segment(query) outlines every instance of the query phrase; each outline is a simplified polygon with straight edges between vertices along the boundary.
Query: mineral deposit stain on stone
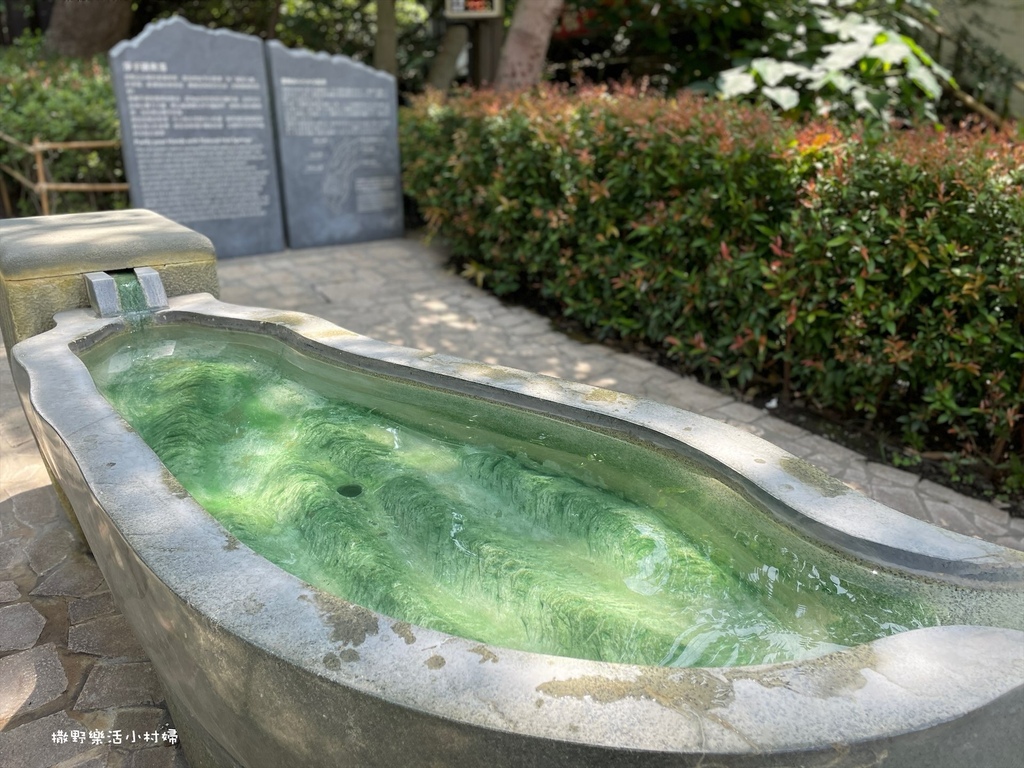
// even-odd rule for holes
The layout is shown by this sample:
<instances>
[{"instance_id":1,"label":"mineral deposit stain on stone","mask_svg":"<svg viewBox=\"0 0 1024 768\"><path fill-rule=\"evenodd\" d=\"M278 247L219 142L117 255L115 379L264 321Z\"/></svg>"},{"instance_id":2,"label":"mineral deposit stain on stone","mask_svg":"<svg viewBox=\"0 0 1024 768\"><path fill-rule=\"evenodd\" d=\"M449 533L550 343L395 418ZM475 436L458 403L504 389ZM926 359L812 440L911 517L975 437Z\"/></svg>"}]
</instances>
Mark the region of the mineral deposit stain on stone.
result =
<instances>
[{"instance_id":1,"label":"mineral deposit stain on stone","mask_svg":"<svg viewBox=\"0 0 1024 768\"><path fill-rule=\"evenodd\" d=\"M429 669L436 670L445 666L446 662L442 656L438 655L431 655L424 663Z\"/></svg>"},{"instance_id":2,"label":"mineral deposit stain on stone","mask_svg":"<svg viewBox=\"0 0 1024 768\"><path fill-rule=\"evenodd\" d=\"M334 671L340 669L341 665L339 657L333 653L328 653L323 657L322 662L327 669Z\"/></svg>"},{"instance_id":3,"label":"mineral deposit stain on stone","mask_svg":"<svg viewBox=\"0 0 1024 768\"><path fill-rule=\"evenodd\" d=\"M377 614L365 608L336 599L318 592L311 596L307 594L300 595L299 600L313 601L321 611L321 616L331 627L331 641L359 647L365 641L367 636L379 634L379 624Z\"/></svg>"},{"instance_id":4,"label":"mineral deposit stain on stone","mask_svg":"<svg viewBox=\"0 0 1024 768\"><path fill-rule=\"evenodd\" d=\"M497 663L499 659L492 651L485 646L479 645L468 650L472 653L480 655L480 664L487 662Z\"/></svg>"},{"instance_id":5,"label":"mineral deposit stain on stone","mask_svg":"<svg viewBox=\"0 0 1024 768\"><path fill-rule=\"evenodd\" d=\"M795 664L781 665L770 673L762 672L750 679L767 688L783 687L804 695L820 698L843 696L864 688L868 681L863 673L864 669L873 668L876 663L876 654L870 646L862 645L850 649L801 662L798 670ZM741 679L742 675L731 671L729 679Z\"/></svg>"},{"instance_id":6,"label":"mineral deposit stain on stone","mask_svg":"<svg viewBox=\"0 0 1024 768\"><path fill-rule=\"evenodd\" d=\"M161 467L161 480L171 495L176 498L181 499L188 498L190 494L178 480L166 467Z\"/></svg>"},{"instance_id":7,"label":"mineral deposit stain on stone","mask_svg":"<svg viewBox=\"0 0 1024 768\"><path fill-rule=\"evenodd\" d=\"M780 467L793 477L817 489L823 496L834 497L851 492L850 488L841 481L831 476L812 464L796 457L785 457L780 460Z\"/></svg>"},{"instance_id":8,"label":"mineral deposit stain on stone","mask_svg":"<svg viewBox=\"0 0 1024 768\"><path fill-rule=\"evenodd\" d=\"M682 671L665 668L645 668L633 681L594 676L586 676L564 680L554 680L537 686L536 691L557 698L589 699L599 703L611 703L629 699L651 700L666 708L685 713L689 713L727 706L733 699L732 685L729 681L700 670L694 669Z\"/></svg>"},{"instance_id":9,"label":"mineral deposit stain on stone","mask_svg":"<svg viewBox=\"0 0 1024 768\"><path fill-rule=\"evenodd\" d=\"M411 629L411 625L407 622L397 622L390 628L399 636L404 640L406 644L412 644L417 640Z\"/></svg>"},{"instance_id":10,"label":"mineral deposit stain on stone","mask_svg":"<svg viewBox=\"0 0 1024 768\"><path fill-rule=\"evenodd\" d=\"M255 615L264 610L266 604L251 595L245 598L242 602L242 607L244 612L249 615Z\"/></svg>"},{"instance_id":11,"label":"mineral deposit stain on stone","mask_svg":"<svg viewBox=\"0 0 1024 768\"><path fill-rule=\"evenodd\" d=\"M612 403L629 400L634 400L635 398L609 390L603 389L594 389L585 395L585 400L591 402L597 402Z\"/></svg>"}]
</instances>

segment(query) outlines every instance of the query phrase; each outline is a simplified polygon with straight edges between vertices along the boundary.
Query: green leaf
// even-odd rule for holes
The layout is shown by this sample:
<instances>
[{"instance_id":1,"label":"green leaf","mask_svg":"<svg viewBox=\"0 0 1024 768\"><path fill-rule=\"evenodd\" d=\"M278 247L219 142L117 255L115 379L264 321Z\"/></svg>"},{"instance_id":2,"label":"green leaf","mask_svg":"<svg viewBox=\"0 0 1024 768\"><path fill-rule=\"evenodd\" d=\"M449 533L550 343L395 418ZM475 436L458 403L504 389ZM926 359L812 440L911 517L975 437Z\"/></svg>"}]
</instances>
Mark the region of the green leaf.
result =
<instances>
[{"instance_id":1,"label":"green leaf","mask_svg":"<svg viewBox=\"0 0 1024 768\"><path fill-rule=\"evenodd\" d=\"M762 93L776 103L784 110L788 110L796 107L799 103L799 93L794 89L788 86L780 86L776 87L766 87L762 89Z\"/></svg>"},{"instance_id":2,"label":"green leaf","mask_svg":"<svg viewBox=\"0 0 1024 768\"><path fill-rule=\"evenodd\" d=\"M810 71L807 67L788 61L780 61L769 58L759 58L752 61L750 67L751 71L759 76L766 86L775 86L788 76L803 76Z\"/></svg>"},{"instance_id":3,"label":"green leaf","mask_svg":"<svg viewBox=\"0 0 1024 768\"><path fill-rule=\"evenodd\" d=\"M828 70L846 70L851 68L862 60L867 54L871 47L871 43L857 42L837 43L823 46L823 50L829 53L827 57L818 61L815 66Z\"/></svg>"},{"instance_id":4,"label":"green leaf","mask_svg":"<svg viewBox=\"0 0 1024 768\"><path fill-rule=\"evenodd\" d=\"M834 17L821 19L821 25L823 30L829 33L834 34L842 41L854 41L865 49L875 42L878 35L885 32L884 28L874 22L865 21L864 17L856 13L849 13L843 19L839 20ZM830 47L825 45L826 50Z\"/></svg>"},{"instance_id":5,"label":"green leaf","mask_svg":"<svg viewBox=\"0 0 1024 768\"><path fill-rule=\"evenodd\" d=\"M823 70L813 69L807 71L815 78L808 82L806 86L809 90L816 91L820 90L826 86L830 85L836 88L840 93L845 94L849 93L855 86L857 81L843 72L836 70Z\"/></svg>"},{"instance_id":6,"label":"green leaf","mask_svg":"<svg viewBox=\"0 0 1024 768\"><path fill-rule=\"evenodd\" d=\"M751 93L757 89L757 84L754 77L741 66L720 72L717 83L720 92L723 97L728 98Z\"/></svg>"},{"instance_id":7,"label":"green leaf","mask_svg":"<svg viewBox=\"0 0 1024 768\"><path fill-rule=\"evenodd\" d=\"M937 99L941 96L942 88L938 81L928 68L914 60L914 64L908 65L908 77L925 92L932 99Z\"/></svg>"},{"instance_id":8,"label":"green leaf","mask_svg":"<svg viewBox=\"0 0 1024 768\"><path fill-rule=\"evenodd\" d=\"M909 47L901 40L886 40L886 41L875 45L867 52L867 56L872 57L886 64L895 65L901 64L912 58L917 59L913 55Z\"/></svg>"}]
</instances>

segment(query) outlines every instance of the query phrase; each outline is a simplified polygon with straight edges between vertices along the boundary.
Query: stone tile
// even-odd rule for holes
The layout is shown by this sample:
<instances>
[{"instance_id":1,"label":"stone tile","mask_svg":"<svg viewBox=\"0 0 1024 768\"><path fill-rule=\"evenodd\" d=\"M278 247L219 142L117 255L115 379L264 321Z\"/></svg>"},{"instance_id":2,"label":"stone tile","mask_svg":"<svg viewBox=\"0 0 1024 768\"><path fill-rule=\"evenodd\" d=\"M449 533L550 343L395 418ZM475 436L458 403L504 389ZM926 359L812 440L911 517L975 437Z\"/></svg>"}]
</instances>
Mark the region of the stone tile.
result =
<instances>
[{"instance_id":1,"label":"stone tile","mask_svg":"<svg viewBox=\"0 0 1024 768\"><path fill-rule=\"evenodd\" d=\"M931 516L913 489L897 486L886 486L880 487L876 484L872 489L871 497L880 502L902 513L918 519L933 522ZM962 532L964 528L957 529Z\"/></svg>"},{"instance_id":2,"label":"stone tile","mask_svg":"<svg viewBox=\"0 0 1024 768\"><path fill-rule=\"evenodd\" d=\"M61 529L54 529L46 532L36 538L26 548L30 566L36 574L43 574L66 559L73 552L77 549L75 539L69 531Z\"/></svg>"},{"instance_id":3,"label":"stone tile","mask_svg":"<svg viewBox=\"0 0 1024 768\"><path fill-rule=\"evenodd\" d=\"M4 448L0 453L0 475L3 479L5 487L10 491L17 494L15 501L23 493L48 487L50 482L45 468L39 459L34 446L22 446L18 448Z\"/></svg>"},{"instance_id":4,"label":"stone tile","mask_svg":"<svg viewBox=\"0 0 1024 768\"><path fill-rule=\"evenodd\" d=\"M801 438L796 442L812 450L809 460L825 463L838 467L842 467L851 464L862 464L866 462L865 457L857 452L840 445L824 437L813 434L807 437Z\"/></svg>"},{"instance_id":5,"label":"stone tile","mask_svg":"<svg viewBox=\"0 0 1024 768\"><path fill-rule=\"evenodd\" d=\"M918 491L925 495L949 503L956 503L962 495L953 490L927 479L922 479L919 484Z\"/></svg>"},{"instance_id":6,"label":"stone tile","mask_svg":"<svg viewBox=\"0 0 1024 768\"><path fill-rule=\"evenodd\" d=\"M698 413L702 413L727 404L732 401L730 397L703 385L692 379L680 378L670 391L663 394L659 392L652 393L652 398L664 402L669 396L674 403L680 403L682 408Z\"/></svg>"},{"instance_id":7,"label":"stone tile","mask_svg":"<svg viewBox=\"0 0 1024 768\"><path fill-rule=\"evenodd\" d=\"M183 751L179 746L166 745L161 747L140 749L132 752L126 768L188 768Z\"/></svg>"},{"instance_id":8,"label":"stone tile","mask_svg":"<svg viewBox=\"0 0 1024 768\"><path fill-rule=\"evenodd\" d=\"M987 501L966 496L960 495L960 498L954 504L966 514L984 518L1004 527L1008 527L1012 519L1008 512Z\"/></svg>"},{"instance_id":9,"label":"stone tile","mask_svg":"<svg viewBox=\"0 0 1024 768\"><path fill-rule=\"evenodd\" d=\"M953 505L944 502L924 499L926 511L926 520L936 525L968 535L972 535L977 532L972 520Z\"/></svg>"},{"instance_id":10,"label":"stone tile","mask_svg":"<svg viewBox=\"0 0 1024 768\"><path fill-rule=\"evenodd\" d=\"M68 614L71 624L78 624L93 618L118 612L109 591L98 595L69 601L68 606Z\"/></svg>"},{"instance_id":11,"label":"stone tile","mask_svg":"<svg viewBox=\"0 0 1024 768\"><path fill-rule=\"evenodd\" d=\"M1000 509L993 504L982 499L972 498L928 480L922 480L920 486L922 493L928 496L940 499L957 507L966 514L984 517L1000 525L1005 526L1009 525L1012 519L1006 511Z\"/></svg>"},{"instance_id":12,"label":"stone tile","mask_svg":"<svg viewBox=\"0 0 1024 768\"><path fill-rule=\"evenodd\" d=\"M67 689L68 681L54 645L47 644L0 659L0 729L4 728L13 718L41 707L60 697Z\"/></svg>"},{"instance_id":13,"label":"stone tile","mask_svg":"<svg viewBox=\"0 0 1024 768\"><path fill-rule=\"evenodd\" d=\"M66 516L51 483L45 468L40 459L37 451L32 450L31 463L23 459L22 463L26 470L31 470L38 478L31 477L32 486L15 497L14 512L16 518L23 523L35 529L45 528L52 524L66 521Z\"/></svg>"},{"instance_id":14,"label":"stone tile","mask_svg":"<svg viewBox=\"0 0 1024 768\"><path fill-rule=\"evenodd\" d=\"M909 472L875 462L868 461L866 467L874 485L889 484L911 488L918 485L922 481L920 477Z\"/></svg>"},{"instance_id":15,"label":"stone tile","mask_svg":"<svg viewBox=\"0 0 1024 768\"><path fill-rule=\"evenodd\" d=\"M11 581L0 582L0 603L14 602L20 599L21 594L15 582Z\"/></svg>"},{"instance_id":16,"label":"stone tile","mask_svg":"<svg viewBox=\"0 0 1024 768\"><path fill-rule=\"evenodd\" d=\"M103 745L91 748L89 752L60 763L52 768L124 768L125 762L123 756L110 750Z\"/></svg>"},{"instance_id":17,"label":"stone tile","mask_svg":"<svg viewBox=\"0 0 1024 768\"><path fill-rule=\"evenodd\" d=\"M970 518L973 524L973 528L981 536L985 538L1006 536L1009 531L1007 526L991 519L987 515L975 514L971 514Z\"/></svg>"},{"instance_id":18,"label":"stone tile","mask_svg":"<svg viewBox=\"0 0 1024 768\"><path fill-rule=\"evenodd\" d=\"M119 614L101 617L70 627L68 634L68 648L73 651L111 658L119 658L127 660L145 660L146 656L136 640L126 619Z\"/></svg>"},{"instance_id":19,"label":"stone tile","mask_svg":"<svg viewBox=\"0 0 1024 768\"><path fill-rule=\"evenodd\" d=\"M1020 536L1014 535L1009 536L1001 536L993 538L993 542L1002 546L1018 550L1024 550L1024 541Z\"/></svg>"},{"instance_id":20,"label":"stone tile","mask_svg":"<svg viewBox=\"0 0 1024 768\"><path fill-rule=\"evenodd\" d=\"M99 663L93 668L75 705L76 710L101 709L161 703L164 697L150 663Z\"/></svg>"},{"instance_id":21,"label":"stone tile","mask_svg":"<svg viewBox=\"0 0 1024 768\"><path fill-rule=\"evenodd\" d=\"M971 521L972 533L989 540L1015 535L1019 537L1014 549L1024 549L1024 520L1011 518L1008 513L985 501L968 497L928 480L923 480L919 487L926 505L930 507L938 503L941 508L951 507L956 509L961 516Z\"/></svg>"},{"instance_id":22,"label":"stone tile","mask_svg":"<svg viewBox=\"0 0 1024 768\"><path fill-rule=\"evenodd\" d=\"M787 443L794 439L806 438L812 436L812 433L797 425L791 424L771 415L768 419L762 421L762 425L765 429L766 434L773 434L777 435L780 442L778 444L786 450L789 450ZM776 442L773 438L772 442Z\"/></svg>"},{"instance_id":23,"label":"stone tile","mask_svg":"<svg viewBox=\"0 0 1024 768\"><path fill-rule=\"evenodd\" d=\"M28 558L20 539L14 539L0 542L0 572L12 572L17 568L28 563Z\"/></svg>"},{"instance_id":24,"label":"stone tile","mask_svg":"<svg viewBox=\"0 0 1024 768\"><path fill-rule=\"evenodd\" d=\"M122 735L122 743L119 748L125 750L143 749L153 746L151 741L147 742L144 735L155 732L161 734L168 728L170 720L167 710L161 707L133 707L114 710L114 719L111 729L120 730Z\"/></svg>"},{"instance_id":25,"label":"stone tile","mask_svg":"<svg viewBox=\"0 0 1024 768\"><path fill-rule=\"evenodd\" d=\"M761 437L763 436L763 430L757 423L749 423L742 421L727 419L724 423L751 434Z\"/></svg>"},{"instance_id":26,"label":"stone tile","mask_svg":"<svg viewBox=\"0 0 1024 768\"><path fill-rule=\"evenodd\" d=\"M88 673L97 662L97 657L88 654L71 652L67 651L66 630L62 641L54 641L61 650L61 658L68 681L69 691L80 692L83 686Z\"/></svg>"},{"instance_id":27,"label":"stone tile","mask_svg":"<svg viewBox=\"0 0 1024 768\"><path fill-rule=\"evenodd\" d=\"M80 555L65 562L45 578L31 593L32 595L47 596L85 597L95 591L103 581L102 574L93 560L85 555Z\"/></svg>"},{"instance_id":28,"label":"stone tile","mask_svg":"<svg viewBox=\"0 0 1024 768\"><path fill-rule=\"evenodd\" d=\"M68 716L66 712L62 711L52 715L26 723L12 730L0 733L0 766L7 768L44 768L70 761L87 753L96 754L98 749L87 744L55 743L54 735L61 732L67 734L72 730L82 730L83 726Z\"/></svg>"},{"instance_id":29,"label":"stone tile","mask_svg":"<svg viewBox=\"0 0 1024 768\"><path fill-rule=\"evenodd\" d=\"M21 414L20 409L16 412L13 408L0 417L0 443L5 449L14 448L29 444L33 439L30 427Z\"/></svg>"},{"instance_id":30,"label":"stone tile","mask_svg":"<svg viewBox=\"0 0 1024 768\"><path fill-rule=\"evenodd\" d=\"M45 624L45 619L30 603L18 603L0 608L0 652L15 650L22 650L32 647L39 637Z\"/></svg>"},{"instance_id":31,"label":"stone tile","mask_svg":"<svg viewBox=\"0 0 1024 768\"><path fill-rule=\"evenodd\" d=\"M748 404L734 401L706 412L705 411L704 415L720 420L734 422L753 423L765 416L764 411Z\"/></svg>"}]
</instances>

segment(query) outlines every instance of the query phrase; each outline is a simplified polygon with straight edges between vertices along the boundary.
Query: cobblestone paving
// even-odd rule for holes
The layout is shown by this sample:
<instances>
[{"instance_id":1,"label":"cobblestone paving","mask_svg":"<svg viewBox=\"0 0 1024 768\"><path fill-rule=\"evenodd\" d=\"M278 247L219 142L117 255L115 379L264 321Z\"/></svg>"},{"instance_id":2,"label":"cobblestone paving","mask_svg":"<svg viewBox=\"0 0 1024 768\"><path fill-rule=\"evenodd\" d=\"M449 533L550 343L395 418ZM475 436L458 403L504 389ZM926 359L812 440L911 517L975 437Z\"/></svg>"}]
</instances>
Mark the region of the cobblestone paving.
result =
<instances>
[{"instance_id":1,"label":"cobblestone paving","mask_svg":"<svg viewBox=\"0 0 1024 768\"><path fill-rule=\"evenodd\" d=\"M642 396L716 418L758 435L818 465L860 491L907 514L965 534L1024 550L1024 520L1011 518L991 504L973 500L908 473L872 462L852 451L656 365L595 344L582 343L553 330L548 320L522 308L507 306L444 269L444 254L412 238L228 260L219 264L223 301L304 311L384 341L552 375ZM180 748L162 739L172 725L151 667L112 600L94 560L84 550L59 505L20 408L6 359L0 362L0 766L10 768L188 768Z\"/></svg>"},{"instance_id":2,"label":"cobblestone paving","mask_svg":"<svg viewBox=\"0 0 1024 768\"><path fill-rule=\"evenodd\" d=\"M8 768L187 768L181 749L163 738L173 727L150 663L116 608L94 559L86 553L55 495L18 402L4 351L0 346L0 464L0 766Z\"/></svg>"}]
</instances>

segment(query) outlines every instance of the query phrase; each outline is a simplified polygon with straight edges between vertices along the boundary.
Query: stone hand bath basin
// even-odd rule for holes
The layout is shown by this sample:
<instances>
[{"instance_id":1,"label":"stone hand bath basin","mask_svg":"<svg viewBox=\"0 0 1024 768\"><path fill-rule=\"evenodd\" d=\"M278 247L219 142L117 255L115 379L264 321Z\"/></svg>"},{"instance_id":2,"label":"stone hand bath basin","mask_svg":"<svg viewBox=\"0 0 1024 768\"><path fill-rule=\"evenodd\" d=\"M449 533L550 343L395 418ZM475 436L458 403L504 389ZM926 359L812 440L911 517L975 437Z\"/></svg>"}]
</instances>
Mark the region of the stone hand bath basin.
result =
<instances>
[{"instance_id":1,"label":"stone hand bath basin","mask_svg":"<svg viewBox=\"0 0 1024 768\"><path fill-rule=\"evenodd\" d=\"M582 385L382 344L307 315L225 305L205 293L186 293L145 314L140 324L180 340L188 329L240 336L329 388L329 369L357 371L380 383L381 413L389 418L392 386L452 405L449 411L504 422L516 441L550 421L555 442L578 443L582 478L605 446L621 446L621 456L606 450L596 485L621 483L625 495L664 492L662 468L645 473L630 457L650 454L653 466L686 465L709 483L700 519L725 531L742 552L757 551L765 532L777 531L789 552L827 587L829 625L851 620L868 596L849 585L878 578L880 593L926 609L892 607L893 621L864 642L812 636L773 649L760 664L710 654L723 663L671 666L687 657L676 649L659 664L610 661L591 644L580 654L520 649L419 624L336 596L270 562L209 513L141 437L101 394L88 367L119 371L127 357L115 343L137 348L138 320L78 307L58 314L55 328L30 334L11 351L15 382L45 462L78 521L120 607L153 662L192 766L552 765L905 766L1013 765L1024 748L1020 725L1024 709L1024 559L1015 552L928 526L871 501L774 446L728 426L662 405ZM551 467L572 462L540 438L523 442L524 459L548 485L562 481ZM625 585L644 600L658 592L658 547ZM762 570L741 569L734 581L752 589L784 589L766 561ZM339 496L369 499L376 492L372 482L335 481ZM61 223L40 219L32 243L44 238ZM144 265L89 263L80 273ZM175 239L180 229L153 219L149 224ZM176 344L159 339L154 347L174 356ZM98 364L90 358L104 348L116 349ZM161 274L165 257L145 261ZM504 456L517 455L511 443L497 447ZM19 323L5 319L5 340ZM630 524L653 541L645 523Z\"/></svg>"}]
</instances>

